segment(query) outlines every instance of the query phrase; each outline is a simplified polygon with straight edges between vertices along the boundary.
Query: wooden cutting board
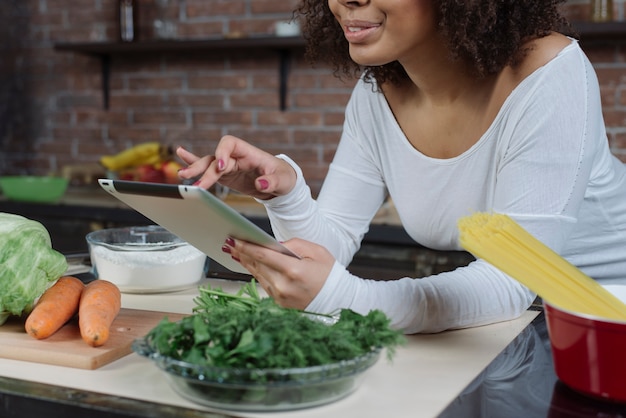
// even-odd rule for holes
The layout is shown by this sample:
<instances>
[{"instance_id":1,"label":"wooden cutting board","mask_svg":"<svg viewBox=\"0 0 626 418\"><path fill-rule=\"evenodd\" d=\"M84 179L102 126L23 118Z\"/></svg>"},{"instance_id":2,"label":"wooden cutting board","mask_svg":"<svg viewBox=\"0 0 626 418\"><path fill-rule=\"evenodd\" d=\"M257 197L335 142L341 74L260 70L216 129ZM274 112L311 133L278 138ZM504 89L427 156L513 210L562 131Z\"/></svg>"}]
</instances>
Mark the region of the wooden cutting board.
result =
<instances>
[{"instance_id":1,"label":"wooden cutting board","mask_svg":"<svg viewBox=\"0 0 626 418\"><path fill-rule=\"evenodd\" d=\"M10 318L4 325L0 326L0 358L19 360L70 367L84 369L95 369L125 356L132 352L131 346L134 340L144 336L165 317L172 321L176 321L186 315L180 314L130 309L122 308L112 325L109 339L102 347L92 347L86 344L81 338L77 319L72 320L49 338L42 340L38 340L28 335L24 329L24 318Z\"/></svg>"}]
</instances>

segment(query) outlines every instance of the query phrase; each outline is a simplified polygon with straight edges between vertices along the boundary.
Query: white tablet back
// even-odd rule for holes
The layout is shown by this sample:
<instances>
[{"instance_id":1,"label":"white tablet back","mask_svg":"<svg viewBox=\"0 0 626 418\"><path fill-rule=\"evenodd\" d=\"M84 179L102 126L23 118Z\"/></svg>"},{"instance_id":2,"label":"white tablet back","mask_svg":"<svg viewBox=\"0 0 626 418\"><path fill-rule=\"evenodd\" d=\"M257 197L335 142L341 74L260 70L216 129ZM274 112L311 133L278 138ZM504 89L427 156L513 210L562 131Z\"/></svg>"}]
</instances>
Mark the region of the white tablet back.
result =
<instances>
[{"instance_id":1,"label":"white tablet back","mask_svg":"<svg viewBox=\"0 0 626 418\"><path fill-rule=\"evenodd\" d=\"M118 199L203 252L209 257L232 271L249 274L247 270L221 249L228 236L265 246L288 255L296 256L270 235L232 208L204 189L196 186L149 183L104 179L100 179L99 183L108 192Z\"/></svg>"}]
</instances>

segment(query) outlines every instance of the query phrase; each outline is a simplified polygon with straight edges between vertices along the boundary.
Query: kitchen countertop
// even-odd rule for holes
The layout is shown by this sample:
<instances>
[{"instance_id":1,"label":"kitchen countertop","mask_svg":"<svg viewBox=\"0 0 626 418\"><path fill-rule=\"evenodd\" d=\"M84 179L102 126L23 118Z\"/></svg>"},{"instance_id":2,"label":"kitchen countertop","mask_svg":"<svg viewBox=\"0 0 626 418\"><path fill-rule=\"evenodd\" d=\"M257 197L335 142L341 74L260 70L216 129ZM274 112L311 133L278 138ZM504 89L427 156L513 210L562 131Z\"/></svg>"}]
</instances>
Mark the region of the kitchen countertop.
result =
<instances>
[{"instance_id":1,"label":"kitchen countertop","mask_svg":"<svg viewBox=\"0 0 626 418\"><path fill-rule=\"evenodd\" d=\"M175 393L159 370L148 360L133 353L96 370L85 370L5 359L0 360L0 417L40 416L44 413L49 418L79 416L91 417L250 417L305 418L323 416L360 417L423 417L427 418L478 417L623 417L626 406L592 399L575 393L560 383L554 374L543 313L537 308L524 313L520 318L487 326L445 332L437 334L407 336L408 344L399 349L391 362L383 355L375 365L365 373L363 383L356 391L345 398L327 405L298 411L275 413L244 413L206 408L186 400ZM183 291L161 294L123 294L122 305L127 308L190 314L197 290L195 286ZM241 282L208 278L205 282L233 292L239 289Z\"/></svg>"},{"instance_id":2,"label":"kitchen countertop","mask_svg":"<svg viewBox=\"0 0 626 418\"><path fill-rule=\"evenodd\" d=\"M400 348L390 363L383 354L377 363L367 372L363 383L354 393L343 399L328 405L298 411L277 413L281 418L305 418L317 416L365 417L379 417L385 414L396 417L408 416L435 417L534 319L538 312L528 311L519 319L488 326L430 335L409 336L407 345ZM243 413L211 410L186 400L175 393L168 384L164 374L150 361L133 353L94 371L5 359L0 359L0 376L23 381L41 383L70 389L102 394L108 397L126 398L152 403L156 411L158 404L183 410L208 411L242 417L266 417L275 415L266 413ZM124 308L190 313L197 290L195 286L184 291L164 294L123 294L122 303ZM210 279L209 284L234 292L239 289L241 282ZM75 401L80 402L80 397L75 396ZM70 402L74 399L63 399Z\"/></svg>"}]
</instances>

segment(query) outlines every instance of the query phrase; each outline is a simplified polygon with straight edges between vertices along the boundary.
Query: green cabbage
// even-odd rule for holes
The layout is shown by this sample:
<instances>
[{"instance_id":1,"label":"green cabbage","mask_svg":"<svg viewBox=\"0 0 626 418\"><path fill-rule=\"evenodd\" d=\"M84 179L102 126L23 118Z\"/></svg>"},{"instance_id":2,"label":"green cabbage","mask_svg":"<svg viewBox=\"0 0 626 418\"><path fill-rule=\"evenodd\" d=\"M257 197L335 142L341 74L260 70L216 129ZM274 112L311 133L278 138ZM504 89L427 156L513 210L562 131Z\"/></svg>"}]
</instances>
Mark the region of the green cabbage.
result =
<instances>
[{"instance_id":1,"label":"green cabbage","mask_svg":"<svg viewBox=\"0 0 626 418\"><path fill-rule=\"evenodd\" d=\"M36 299L67 270L66 257L52 248L50 236L46 228L39 222L17 215L0 213L0 313L4 313L5 317L9 314L20 315L31 310ZM4 321L0 317L0 324Z\"/></svg>"}]
</instances>

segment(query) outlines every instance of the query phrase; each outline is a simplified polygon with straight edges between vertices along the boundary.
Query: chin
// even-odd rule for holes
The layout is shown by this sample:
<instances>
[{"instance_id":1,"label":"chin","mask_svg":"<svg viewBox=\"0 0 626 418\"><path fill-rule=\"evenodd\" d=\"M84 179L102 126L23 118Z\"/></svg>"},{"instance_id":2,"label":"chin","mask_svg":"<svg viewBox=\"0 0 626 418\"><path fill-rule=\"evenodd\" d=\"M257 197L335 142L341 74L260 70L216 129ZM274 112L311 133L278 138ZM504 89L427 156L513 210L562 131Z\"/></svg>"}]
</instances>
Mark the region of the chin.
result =
<instances>
[{"instance_id":1,"label":"chin","mask_svg":"<svg viewBox=\"0 0 626 418\"><path fill-rule=\"evenodd\" d=\"M351 53L351 59L357 64L361 66L368 67L373 67L385 65L391 62L395 61L396 60L391 60L381 61L364 58L365 57L353 56Z\"/></svg>"},{"instance_id":2,"label":"chin","mask_svg":"<svg viewBox=\"0 0 626 418\"><path fill-rule=\"evenodd\" d=\"M370 67L381 66L387 64L396 60L396 58L386 57L382 57L378 54L372 53L374 51L366 51L365 47L361 47L353 45L350 45L350 50L349 50L351 59L357 64L361 66L366 66Z\"/></svg>"}]
</instances>

